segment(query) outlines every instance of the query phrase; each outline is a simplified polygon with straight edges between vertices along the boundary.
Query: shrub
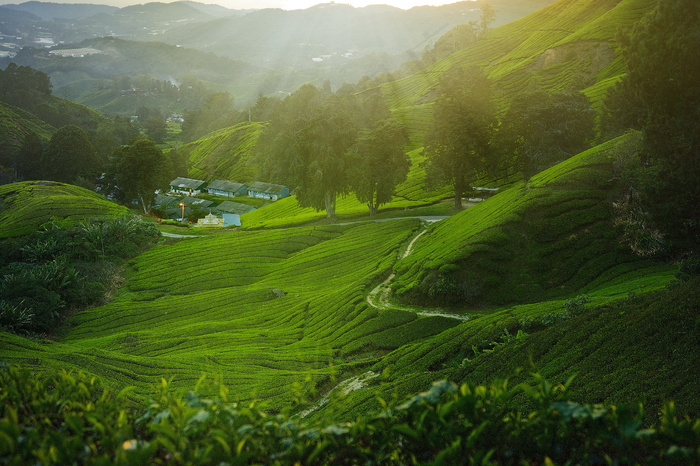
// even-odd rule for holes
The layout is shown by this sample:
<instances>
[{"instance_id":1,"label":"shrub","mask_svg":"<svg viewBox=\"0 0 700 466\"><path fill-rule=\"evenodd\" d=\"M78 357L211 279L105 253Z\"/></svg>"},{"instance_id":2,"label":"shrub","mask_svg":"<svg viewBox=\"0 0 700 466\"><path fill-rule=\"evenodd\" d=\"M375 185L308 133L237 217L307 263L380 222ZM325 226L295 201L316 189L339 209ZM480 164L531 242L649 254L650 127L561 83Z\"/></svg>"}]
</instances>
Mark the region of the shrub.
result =
<instances>
[{"instance_id":1,"label":"shrub","mask_svg":"<svg viewBox=\"0 0 700 466\"><path fill-rule=\"evenodd\" d=\"M116 394L103 388L95 378L63 371L41 378L19 367L0 367L0 462L4 464L307 464L604 464L697 464L700 460L700 419L678 419L673 403L665 403L658 428L642 428L642 406L634 408L579 404L566 397L569 383L553 385L535 374L535 385L521 384L509 389L505 381L486 386L438 381L430 389L376 415L360 417L354 422L338 424L328 420L305 421L284 412L270 416L254 403L231 403L227 386L208 386L206 391L217 395L205 398L194 392L175 394L163 380L146 408L130 409L125 400L128 389Z\"/></svg>"},{"instance_id":2,"label":"shrub","mask_svg":"<svg viewBox=\"0 0 700 466\"><path fill-rule=\"evenodd\" d=\"M573 316L580 315L586 311L586 305L590 300L587 295L580 295L575 298L569 299L565 301L564 307L569 314Z\"/></svg>"},{"instance_id":3,"label":"shrub","mask_svg":"<svg viewBox=\"0 0 700 466\"><path fill-rule=\"evenodd\" d=\"M100 301L105 294L107 283L115 269L115 263L132 257L156 241L160 234L154 225L130 216L123 216L109 219L89 219L74 223L67 221L53 221L46 224L39 230L21 239L6 240L11 247L1 250L7 265L0 267L0 302L4 303L0 317L0 327L16 332L50 333L56 329L66 311L72 308L92 305Z\"/></svg>"}]
</instances>

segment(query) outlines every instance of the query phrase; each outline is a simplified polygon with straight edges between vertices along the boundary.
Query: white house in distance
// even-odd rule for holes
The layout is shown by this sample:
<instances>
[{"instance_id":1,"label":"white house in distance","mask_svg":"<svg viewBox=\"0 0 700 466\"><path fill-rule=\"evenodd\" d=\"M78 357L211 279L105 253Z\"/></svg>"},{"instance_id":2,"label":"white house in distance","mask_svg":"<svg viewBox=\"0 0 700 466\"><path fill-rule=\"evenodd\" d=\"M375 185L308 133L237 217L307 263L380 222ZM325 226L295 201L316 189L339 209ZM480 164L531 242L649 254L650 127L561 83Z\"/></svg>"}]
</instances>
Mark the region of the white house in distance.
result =
<instances>
[{"instance_id":1,"label":"white house in distance","mask_svg":"<svg viewBox=\"0 0 700 466\"><path fill-rule=\"evenodd\" d=\"M257 181L248 186L248 197L275 201L282 198L288 197L290 194L289 188L285 186L270 183L258 182Z\"/></svg>"},{"instance_id":2,"label":"white house in distance","mask_svg":"<svg viewBox=\"0 0 700 466\"><path fill-rule=\"evenodd\" d=\"M170 188L171 192L187 195L194 196L200 194L207 184L205 181L179 177L174 180L170 182Z\"/></svg>"}]
</instances>

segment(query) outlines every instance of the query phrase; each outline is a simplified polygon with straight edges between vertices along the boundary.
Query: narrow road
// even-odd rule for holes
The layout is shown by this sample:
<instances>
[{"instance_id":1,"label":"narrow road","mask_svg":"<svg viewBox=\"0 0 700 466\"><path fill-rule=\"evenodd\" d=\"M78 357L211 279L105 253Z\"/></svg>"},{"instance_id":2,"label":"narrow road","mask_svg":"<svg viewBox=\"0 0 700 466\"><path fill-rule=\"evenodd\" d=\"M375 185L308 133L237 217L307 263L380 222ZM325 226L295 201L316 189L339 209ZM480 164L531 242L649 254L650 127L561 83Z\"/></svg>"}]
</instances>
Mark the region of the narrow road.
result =
<instances>
[{"instance_id":1,"label":"narrow road","mask_svg":"<svg viewBox=\"0 0 700 466\"><path fill-rule=\"evenodd\" d=\"M203 235L185 235L170 233L162 232L161 230L161 235L165 237L182 239L187 238L197 238L205 236Z\"/></svg>"}]
</instances>

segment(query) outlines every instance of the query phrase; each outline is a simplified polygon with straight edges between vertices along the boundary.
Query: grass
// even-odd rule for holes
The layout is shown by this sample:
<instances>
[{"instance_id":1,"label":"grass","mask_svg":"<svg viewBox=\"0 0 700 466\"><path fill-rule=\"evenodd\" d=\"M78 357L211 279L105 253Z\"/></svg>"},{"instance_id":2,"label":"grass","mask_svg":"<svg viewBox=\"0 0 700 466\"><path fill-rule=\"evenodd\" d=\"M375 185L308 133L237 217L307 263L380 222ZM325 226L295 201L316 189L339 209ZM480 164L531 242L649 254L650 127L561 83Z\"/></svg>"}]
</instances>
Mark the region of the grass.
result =
<instances>
[{"instance_id":1,"label":"grass","mask_svg":"<svg viewBox=\"0 0 700 466\"><path fill-rule=\"evenodd\" d=\"M109 201L95 193L79 187L57 182L29 181L0 186L0 238L16 236L27 234L35 230L41 225L55 218L60 219L81 219L93 217L108 217L128 214L128 209Z\"/></svg>"}]
</instances>

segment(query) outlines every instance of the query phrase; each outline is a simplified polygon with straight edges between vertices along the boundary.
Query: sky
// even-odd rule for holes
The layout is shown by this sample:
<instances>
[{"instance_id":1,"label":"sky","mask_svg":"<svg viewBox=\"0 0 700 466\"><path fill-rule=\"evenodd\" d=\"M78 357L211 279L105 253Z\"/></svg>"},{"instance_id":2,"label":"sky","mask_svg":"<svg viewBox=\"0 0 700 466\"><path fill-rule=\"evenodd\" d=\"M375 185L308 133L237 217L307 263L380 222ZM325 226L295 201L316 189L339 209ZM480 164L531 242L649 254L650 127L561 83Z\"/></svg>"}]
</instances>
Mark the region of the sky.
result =
<instances>
[{"instance_id":1,"label":"sky","mask_svg":"<svg viewBox=\"0 0 700 466\"><path fill-rule=\"evenodd\" d=\"M424 0L362 0L346 0L335 2L340 3L349 4L357 7L361 7L374 4L386 4L405 9L408 9L416 6L429 5L437 6L452 3L459 0L438 1ZM320 0L264 0L265 3L269 3L273 7L288 9L304 9L319 3L324 3ZM225 6L226 0L221 0L215 3L220 3Z\"/></svg>"},{"instance_id":2,"label":"sky","mask_svg":"<svg viewBox=\"0 0 700 466\"><path fill-rule=\"evenodd\" d=\"M231 9L247 9L280 8L288 10L301 9L305 9L320 3L329 3L331 0L192 0L200 3L211 4L218 4ZM393 6L404 9L409 9L416 6L428 5L436 6L454 3L461 0L337 0L336 3L348 4L357 7L362 7L375 4L384 4ZM147 3L157 1L168 3L176 0L39 0L60 3L82 3L101 4L122 7L130 5ZM0 5L9 3L16 4L22 3L29 0L0 0Z\"/></svg>"}]
</instances>

